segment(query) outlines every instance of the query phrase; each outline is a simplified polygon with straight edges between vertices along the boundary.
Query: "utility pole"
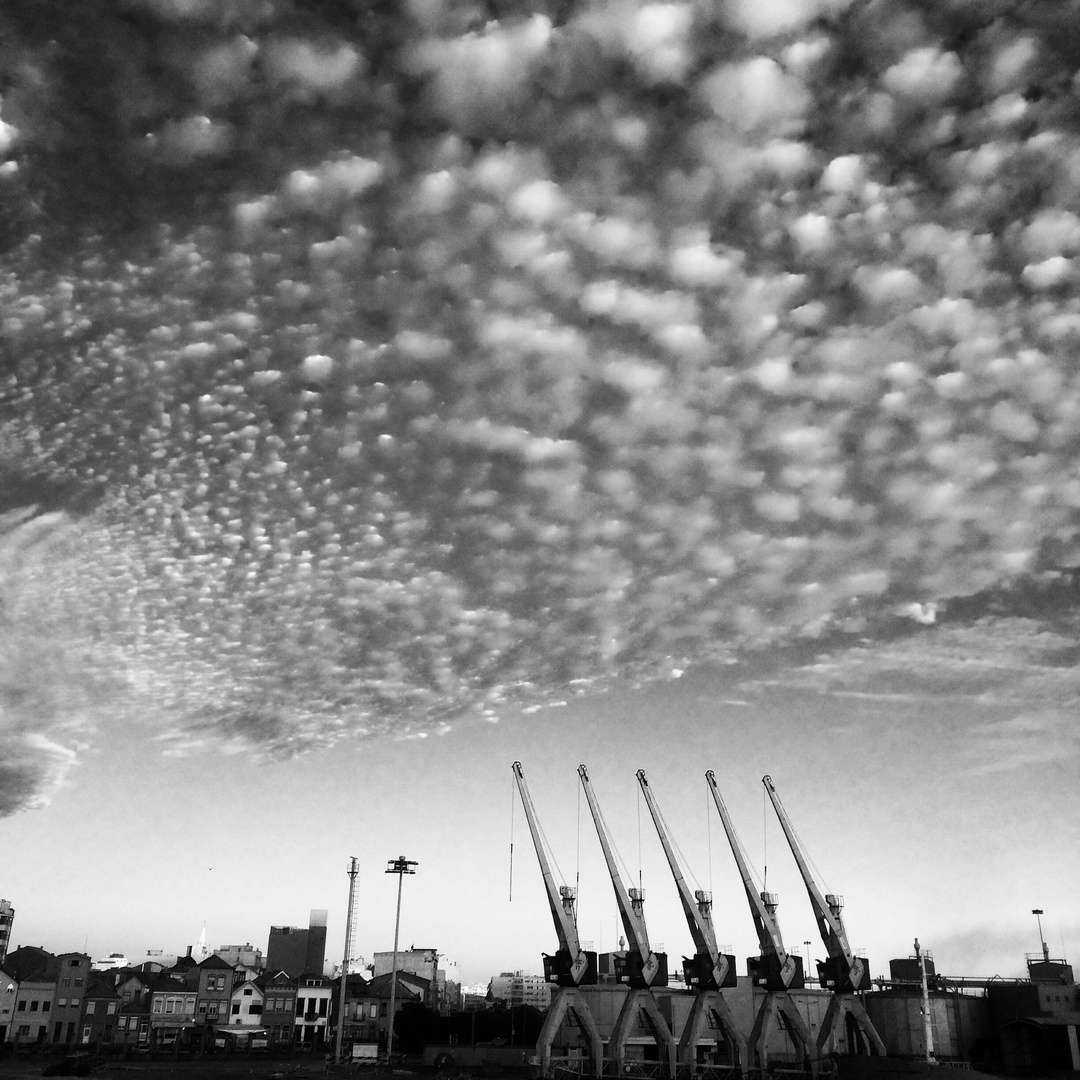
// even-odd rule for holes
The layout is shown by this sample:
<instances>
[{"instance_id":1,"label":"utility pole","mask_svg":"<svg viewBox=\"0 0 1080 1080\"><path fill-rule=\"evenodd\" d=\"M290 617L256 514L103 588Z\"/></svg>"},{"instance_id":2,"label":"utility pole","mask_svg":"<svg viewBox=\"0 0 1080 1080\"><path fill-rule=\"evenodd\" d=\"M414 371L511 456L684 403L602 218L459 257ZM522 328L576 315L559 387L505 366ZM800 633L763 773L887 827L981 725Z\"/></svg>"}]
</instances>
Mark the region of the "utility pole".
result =
<instances>
[{"instance_id":1,"label":"utility pole","mask_svg":"<svg viewBox=\"0 0 1080 1080\"><path fill-rule=\"evenodd\" d=\"M350 880L344 950L339 999L339 1005L335 1049L335 1059L340 1065L342 1061L343 1035L345 1019L347 980L351 955L353 913L354 909L355 881L358 873L357 857L351 857L347 873Z\"/></svg>"},{"instance_id":2,"label":"utility pole","mask_svg":"<svg viewBox=\"0 0 1080 1080\"><path fill-rule=\"evenodd\" d=\"M414 866L418 865L416 861L408 860L402 855L395 860L389 860L385 873L396 873L399 877L391 978L388 1026L387 1057L389 1063L392 1053L395 1003L396 999L396 981L398 954L400 915L402 888L402 882L404 874L415 874Z\"/></svg>"}]
</instances>

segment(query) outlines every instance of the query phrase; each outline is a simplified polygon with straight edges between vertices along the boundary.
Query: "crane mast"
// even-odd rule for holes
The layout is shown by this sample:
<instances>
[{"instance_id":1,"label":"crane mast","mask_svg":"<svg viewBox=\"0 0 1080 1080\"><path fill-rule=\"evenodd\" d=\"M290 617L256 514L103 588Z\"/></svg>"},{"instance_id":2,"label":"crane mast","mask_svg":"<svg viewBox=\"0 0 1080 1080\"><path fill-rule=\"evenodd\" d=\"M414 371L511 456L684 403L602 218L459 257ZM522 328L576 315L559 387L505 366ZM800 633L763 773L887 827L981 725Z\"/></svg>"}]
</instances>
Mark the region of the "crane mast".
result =
<instances>
[{"instance_id":1,"label":"crane mast","mask_svg":"<svg viewBox=\"0 0 1080 1080\"><path fill-rule=\"evenodd\" d=\"M696 950L695 958L684 962L685 981L690 985L705 989L716 989L737 984L732 959L719 951L711 913L712 903L711 893L700 889L691 893L675 854L661 813L644 770L640 768L636 775L654 823L676 884L679 896Z\"/></svg>"},{"instance_id":2,"label":"crane mast","mask_svg":"<svg viewBox=\"0 0 1080 1080\"><path fill-rule=\"evenodd\" d=\"M711 1043L717 1048L710 1052L715 1054L726 1053L728 1067L738 1068L744 1077L748 1068L746 1038L720 988L737 986L734 956L721 953L717 945L711 910L712 894L701 889L691 892L678 861L665 823L644 770L640 768L636 774L677 886L679 896L695 946L695 958L684 958L684 980L695 991L694 1000L680 1038L678 1053L681 1061L696 1072L699 1066L699 1047ZM715 1029L721 1029L726 1035L726 1050L721 1052L714 1036Z\"/></svg>"},{"instance_id":3,"label":"crane mast","mask_svg":"<svg viewBox=\"0 0 1080 1080\"><path fill-rule=\"evenodd\" d=\"M844 900L836 894L822 894L812 875L806 858L770 776L766 774L762 779L804 882L828 956L826 960L818 963L819 980L822 987L833 992L819 1031L817 1045L819 1054L837 1051L885 1055L886 1049L865 1008L856 995L870 987L870 973L867 961L855 955L850 946L841 915Z\"/></svg>"},{"instance_id":4,"label":"crane mast","mask_svg":"<svg viewBox=\"0 0 1080 1080\"><path fill-rule=\"evenodd\" d=\"M663 986L667 984L666 955L654 953L650 946L643 911L644 893L643 889L627 889L622 880L608 830L591 784L586 766L582 764L577 769L590 809L609 871L629 948L629 961L628 980L631 986Z\"/></svg>"},{"instance_id":5,"label":"crane mast","mask_svg":"<svg viewBox=\"0 0 1080 1080\"><path fill-rule=\"evenodd\" d=\"M868 965L864 959L856 956L850 946L842 918L843 898L834 894L822 894L814 879L790 821L770 776L766 774L762 779L806 887L821 937L829 959L818 967L821 985L839 992L849 992L868 989L870 982Z\"/></svg>"},{"instance_id":6,"label":"crane mast","mask_svg":"<svg viewBox=\"0 0 1080 1080\"><path fill-rule=\"evenodd\" d=\"M544 956L546 980L560 985L575 986L597 982L596 956L581 949L576 920L576 890L570 886L557 884L546 853L546 847L520 761L514 761L512 768L538 859L559 943L559 950L554 957Z\"/></svg>"},{"instance_id":7,"label":"crane mast","mask_svg":"<svg viewBox=\"0 0 1080 1080\"><path fill-rule=\"evenodd\" d=\"M546 846L520 761L514 761L512 768L540 866L549 905L558 937L559 947L554 957L544 954L545 979L558 986L544 1021L537 1044L537 1050L544 1076L551 1070L555 1044L568 1020L572 1017L591 1058L594 1078L600 1080L603 1072L603 1042L598 1025L591 1013L584 986L598 982L596 953L581 949L576 920L576 889L557 885L546 851Z\"/></svg>"},{"instance_id":8,"label":"crane mast","mask_svg":"<svg viewBox=\"0 0 1080 1080\"><path fill-rule=\"evenodd\" d=\"M761 972L751 972L756 983L765 985L768 990L802 989L804 985L801 958L788 954L784 945L777 916L778 898L776 894L757 890L740 842L717 786L714 771L708 770L705 775L742 879L761 949Z\"/></svg>"},{"instance_id":9,"label":"crane mast","mask_svg":"<svg viewBox=\"0 0 1080 1080\"><path fill-rule=\"evenodd\" d=\"M618 869L615 854L604 819L593 791L586 766L582 763L578 770L609 871L628 944L623 970L616 967L617 978L626 981L628 989L609 1039L608 1047L616 1072L621 1074L626 1068L627 1047L634 1031L638 1030L643 1016L650 1028L662 1060L666 1062L666 1075L673 1080L677 1070L678 1048L669 1025L652 993L653 988L666 986L668 981L667 960L666 954L654 952L650 946L643 911L644 892L640 889L626 889Z\"/></svg>"}]
</instances>

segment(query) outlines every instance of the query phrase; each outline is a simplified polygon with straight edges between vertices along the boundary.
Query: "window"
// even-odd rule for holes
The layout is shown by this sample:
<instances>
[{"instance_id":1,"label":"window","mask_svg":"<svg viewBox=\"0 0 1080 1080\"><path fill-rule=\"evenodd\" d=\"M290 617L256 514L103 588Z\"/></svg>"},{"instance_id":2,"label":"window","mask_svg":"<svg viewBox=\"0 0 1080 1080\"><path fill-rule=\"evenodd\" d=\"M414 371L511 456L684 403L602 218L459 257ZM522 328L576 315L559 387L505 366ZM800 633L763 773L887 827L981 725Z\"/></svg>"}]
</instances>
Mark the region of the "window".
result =
<instances>
[{"instance_id":1,"label":"window","mask_svg":"<svg viewBox=\"0 0 1080 1080\"><path fill-rule=\"evenodd\" d=\"M25 1036L29 1036L30 1032L30 1025L20 1025L17 1032L20 1037Z\"/></svg>"},{"instance_id":2,"label":"window","mask_svg":"<svg viewBox=\"0 0 1080 1080\"><path fill-rule=\"evenodd\" d=\"M51 1002L48 1000L44 1000L42 1003L42 1012L46 1012L50 1011L51 1006Z\"/></svg>"},{"instance_id":3,"label":"window","mask_svg":"<svg viewBox=\"0 0 1080 1080\"><path fill-rule=\"evenodd\" d=\"M261 1015L263 1011L263 1005L257 1002L252 1002L249 1009L249 1013L252 1015Z\"/></svg>"},{"instance_id":4,"label":"window","mask_svg":"<svg viewBox=\"0 0 1080 1080\"><path fill-rule=\"evenodd\" d=\"M238 1015L240 1012L240 1002L236 1002L232 1004L231 1011L232 1015Z\"/></svg>"},{"instance_id":5,"label":"window","mask_svg":"<svg viewBox=\"0 0 1080 1080\"><path fill-rule=\"evenodd\" d=\"M83 986L84 980L80 977L76 977L74 980L74 986L79 987Z\"/></svg>"},{"instance_id":6,"label":"window","mask_svg":"<svg viewBox=\"0 0 1080 1080\"><path fill-rule=\"evenodd\" d=\"M328 1002L329 1003L327 998L324 997L319 999L318 1006L318 1013L320 1017L327 1017Z\"/></svg>"},{"instance_id":7,"label":"window","mask_svg":"<svg viewBox=\"0 0 1080 1080\"><path fill-rule=\"evenodd\" d=\"M371 1003L369 1007L369 1019L376 1019L378 1014L378 1007L376 1003Z\"/></svg>"},{"instance_id":8,"label":"window","mask_svg":"<svg viewBox=\"0 0 1080 1080\"><path fill-rule=\"evenodd\" d=\"M88 1014L92 1014L95 1012L97 1003L94 1001L87 1001L85 1004L85 1012Z\"/></svg>"},{"instance_id":9,"label":"window","mask_svg":"<svg viewBox=\"0 0 1080 1080\"><path fill-rule=\"evenodd\" d=\"M70 961L70 966L74 968L75 967L79 967L81 964L81 960L76 958Z\"/></svg>"},{"instance_id":10,"label":"window","mask_svg":"<svg viewBox=\"0 0 1080 1080\"><path fill-rule=\"evenodd\" d=\"M62 1008L66 1007L67 1003L67 998L59 998L57 1001L58 1008ZM25 1004L21 1001L19 1004L20 1008Z\"/></svg>"},{"instance_id":11,"label":"window","mask_svg":"<svg viewBox=\"0 0 1080 1080\"><path fill-rule=\"evenodd\" d=\"M61 986L66 987L70 985L71 981L70 977L65 976L61 978Z\"/></svg>"},{"instance_id":12,"label":"window","mask_svg":"<svg viewBox=\"0 0 1080 1080\"><path fill-rule=\"evenodd\" d=\"M21 1000L17 1002L16 1009L17 1012L25 1011L27 1006L26 1000Z\"/></svg>"},{"instance_id":13,"label":"window","mask_svg":"<svg viewBox=\"0 0 1080 1080\"><path fill-rule=\"evenodd\" d=\"M253 990L250 988L245 988L242 995L248 997L253 996Z\"/></svg>"},{"instance_id":14,"label":"window","mask_svg":"<svg viewBox=\"0 0 1080 1080\"><path fill-rule=\"evenodd\" d=\"M302 1013L304 1011L305 1003L306 998L300 997L296 997L296 1009L298 1013Z\"/></svg>"},{"instance_id":15,"label":"window","mask_svg":"<svg viewBox=\"0 0 1080 1080\"><path fill-rule=\"evenodd\" d=\"M32 1000L30 1003L30 1012L39 1011L39 1004L40 1004L38 1000Z\"/></svg>"},{"instance_id":16,"label":"window","mask_svg":"<svg viewBox=\"0 0 1080 1080\"><path fill-rule=\"evenodd\" d=\"M155 997L153 1004L153 1013L160 1014L163 1010L163 999L159 997Z\"/></svg>"},{"instance_id":17,"label":"window","mask_svg":"<svg viewBox=\"0 0 1080 1080\"><path fill-rule=\"evenodd\" d=\"M116 1009L116 1003L114 1002L107 1003L106 1014L111 1015L115 1013Z\"/></svg>"}]
</instances>

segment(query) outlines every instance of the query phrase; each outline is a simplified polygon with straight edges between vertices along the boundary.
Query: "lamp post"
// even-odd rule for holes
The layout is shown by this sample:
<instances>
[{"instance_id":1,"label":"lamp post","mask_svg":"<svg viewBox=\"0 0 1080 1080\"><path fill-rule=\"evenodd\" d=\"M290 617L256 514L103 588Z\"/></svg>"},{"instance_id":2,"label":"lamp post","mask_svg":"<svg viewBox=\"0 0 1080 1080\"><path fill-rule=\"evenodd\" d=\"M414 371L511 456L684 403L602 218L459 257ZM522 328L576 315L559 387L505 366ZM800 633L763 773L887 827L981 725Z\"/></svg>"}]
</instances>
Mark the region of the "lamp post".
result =
<instances>
[{"instance_id":1,"label":"lamp post","mask_svg":"<svg viewBox=\"0 0 1080 1080\"><path fill-rule=\"evenodd\" d=\"M1044 961L1049 962L1049 952L1047 944L1044 939L1041 924L1041 916L1045 911L1042 909L1032 909L1032 914L1036 915L1038 923L1040 944L1042 949L1043 957Z\"/></svg>"},{"instance_id":2,"label":"lamp post","mask_svg":"<svg viewBox=\"0 0 1080 1080\"><path fill-rule=\"evenodd\" d=\"M390 860L385 873L396 873L399 877L393 953L391 975L387 1051L388 1062L392 1054L395 1002L396 998L396 979L398 952L400 913L403 875L408 874L414 874L417 863L401 855L395 860Z\"/></svg>"}]
</instances>

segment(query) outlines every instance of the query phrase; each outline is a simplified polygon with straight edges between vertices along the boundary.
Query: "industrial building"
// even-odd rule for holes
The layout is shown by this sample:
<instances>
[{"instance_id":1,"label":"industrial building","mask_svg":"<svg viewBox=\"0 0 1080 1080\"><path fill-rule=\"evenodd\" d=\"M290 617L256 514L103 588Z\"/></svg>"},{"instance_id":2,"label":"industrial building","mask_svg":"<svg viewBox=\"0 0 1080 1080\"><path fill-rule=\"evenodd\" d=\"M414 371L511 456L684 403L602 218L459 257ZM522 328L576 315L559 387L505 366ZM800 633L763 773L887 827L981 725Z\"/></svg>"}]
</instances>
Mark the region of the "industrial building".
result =
<instances>
[{"instance_id":1,"label":"industrial building","mask_svg":"<svg viewBox=\"0 0 1080 1080\"><path fill-rule=\"evenodd\" d=\"M323 909L311 909L308 928L288 926L271 926L269 935L265 966L272 971L285 971L295 978L303 974L312 973L322 975L326 958L327 911Z\"/></svg>"}]
</instances>

